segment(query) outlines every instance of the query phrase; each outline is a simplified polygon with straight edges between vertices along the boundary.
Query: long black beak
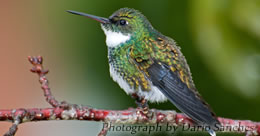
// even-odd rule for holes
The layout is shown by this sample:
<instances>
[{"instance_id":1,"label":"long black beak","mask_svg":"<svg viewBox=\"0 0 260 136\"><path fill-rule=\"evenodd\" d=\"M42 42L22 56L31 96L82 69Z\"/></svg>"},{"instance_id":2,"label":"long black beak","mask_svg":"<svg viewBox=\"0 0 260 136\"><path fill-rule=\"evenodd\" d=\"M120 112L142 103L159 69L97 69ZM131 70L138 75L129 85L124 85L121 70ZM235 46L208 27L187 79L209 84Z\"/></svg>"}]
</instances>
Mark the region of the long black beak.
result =
<instances>
[{"instance_id":1,"label":"long black beak","mask_svg":"<svg viewBox=\"0 0 260 136\"><path fill-rule=\"evenodd\" d=\"M110 23L109 19L105 18L92 15L80 12L69 10L67 10L67 12L77 15L79 15L87 17L97 21L101 23L105 23L103 24L107 23Z\"/></svg>"}]
</instances>

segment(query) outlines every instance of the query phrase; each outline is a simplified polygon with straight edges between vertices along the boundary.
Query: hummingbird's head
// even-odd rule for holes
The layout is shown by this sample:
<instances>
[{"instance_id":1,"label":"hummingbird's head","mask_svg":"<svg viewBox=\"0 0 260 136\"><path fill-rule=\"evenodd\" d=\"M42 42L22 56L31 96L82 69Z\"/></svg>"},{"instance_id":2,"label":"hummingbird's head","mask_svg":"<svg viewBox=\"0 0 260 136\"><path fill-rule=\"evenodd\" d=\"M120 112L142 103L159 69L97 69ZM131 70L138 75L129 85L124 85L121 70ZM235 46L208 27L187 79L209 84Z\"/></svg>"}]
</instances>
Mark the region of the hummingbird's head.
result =
<instances>
[{"instance_id":1,"label":"hummingbird's head","mask_svg":"<svg viewBox=\"0 0 260 136\"><path fill-rule=\"evenodd\" d=\"M109 18L105 18L92 15L74 11L68 11L68 12L75 14L84 16L95 20L101 23L101 26L106 36L107 37L106 42L108 46L117 46L130 40L130 39L134 39L136 40L141 39L146 36L149 35L149 30L153 30L153 29L150 23L143 14L142 14L138 11L134 9L126 8L121 8L112 14Z\"/></svg>"}]
</instances>

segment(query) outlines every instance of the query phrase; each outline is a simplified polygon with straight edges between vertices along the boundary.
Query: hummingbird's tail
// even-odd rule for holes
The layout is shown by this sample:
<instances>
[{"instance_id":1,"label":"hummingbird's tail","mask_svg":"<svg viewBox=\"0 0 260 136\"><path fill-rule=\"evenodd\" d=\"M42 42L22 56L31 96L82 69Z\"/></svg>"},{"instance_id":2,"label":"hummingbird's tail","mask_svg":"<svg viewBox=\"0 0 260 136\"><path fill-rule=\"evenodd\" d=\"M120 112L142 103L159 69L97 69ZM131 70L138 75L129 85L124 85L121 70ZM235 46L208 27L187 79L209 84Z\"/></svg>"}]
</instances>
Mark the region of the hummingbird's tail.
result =
<instances>
[{"instance_id":1,"label":"hummingbird's tail","mask_svg":"<svg viewBox=\"0 0 260 136\"><path fill-rule=\"evenodd\" d=\"M208 133L212 136L216 136L216 134L214 130L210 129L209 128Z\"/></svg>"}]
</instances>

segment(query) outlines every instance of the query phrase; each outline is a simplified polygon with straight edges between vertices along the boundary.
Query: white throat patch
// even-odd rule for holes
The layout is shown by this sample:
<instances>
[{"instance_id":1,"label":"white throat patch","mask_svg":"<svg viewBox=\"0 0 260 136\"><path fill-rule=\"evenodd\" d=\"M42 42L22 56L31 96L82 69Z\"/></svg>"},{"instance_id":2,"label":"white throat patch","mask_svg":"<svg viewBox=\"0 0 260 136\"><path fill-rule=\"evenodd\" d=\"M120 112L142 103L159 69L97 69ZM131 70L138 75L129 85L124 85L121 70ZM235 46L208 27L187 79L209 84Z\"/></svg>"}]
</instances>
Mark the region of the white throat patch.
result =
<instances>
[{"instance_id":1,"label":"white throat patch","mask_svg":"<svg viewBox=\"0 0 260 136\"><path fill-rule=\"evenodd\" d=\"M131 35L130 34L126 35L123 34L119 32L115 32L106 30L101 24L101 26L106 36L106 42L107 46L112 47L118 46L119 44L124 43L131 38Z\"/></svg>"}]
</instances>

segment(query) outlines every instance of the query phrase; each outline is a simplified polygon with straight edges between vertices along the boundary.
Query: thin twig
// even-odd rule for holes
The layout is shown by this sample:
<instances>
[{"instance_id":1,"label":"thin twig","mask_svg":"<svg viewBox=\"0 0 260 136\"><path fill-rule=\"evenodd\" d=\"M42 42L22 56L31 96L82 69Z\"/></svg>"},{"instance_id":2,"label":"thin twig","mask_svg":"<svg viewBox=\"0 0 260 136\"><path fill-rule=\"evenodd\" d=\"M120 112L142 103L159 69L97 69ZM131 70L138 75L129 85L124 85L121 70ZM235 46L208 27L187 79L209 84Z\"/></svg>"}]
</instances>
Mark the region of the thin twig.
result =
<instances>
[{"instance_id":1,"label":"thin twig","mask_svg":"<svg viewBox=\"0 0 260 136\"><path fill-rule=\"evenodd\" d=\"M59 107L53 108L48 108L40 109L36 108L30 109L20 109L16 110L14 118L12 115L14 110L0 110L0 121L16 121L16 117L18 117L22 120L18 124L35 121L58 120L72 120L99 121L107 123L108 122L114 125L117 124L138 124L155 125L158 123L162 125L169 124L175 126L186 126L188 125L193 126L194 122L188 117L182 113L177 113L174 111L168 111L153 109L150 110L152 116L148 121L146 115L139 114L137 113L138 109L128 108L130 109L120 111L116 110L112 110L94 109L87 107L83 106L75 108L68 109L64 109ZM246 120L236 120L225 118L218 117L218 119L221 123L223 130L218 130L222 132L242 133L250 135L255 136L259 135L260 131L260 122L254 122ZM101 130L105 132L108 128L106 128ZM13 131L9 133L14 133Z\"/></svg>"},{"instance_id":2,"label":"thin twig","mask_svg":"<svg viewBox=\"0 0 260 136\"><path fill-rule=\"evenodd\" d=\"M60 105L60 103L56 100L52 94L49 86L48 79L47 80L46 75L49 71L50 70L46 70L43 68L42 61L43 63L43 58L41 56L35 57L33 57L29 56L28 58L29 62L34 66L31 68L31 72L36 73L39 75L39 82L41 83L41 87L44 93L45 98L46 96L46 101L51 105L53 106L51 107L56 107Z\"/></svg>"}]
</instances>

